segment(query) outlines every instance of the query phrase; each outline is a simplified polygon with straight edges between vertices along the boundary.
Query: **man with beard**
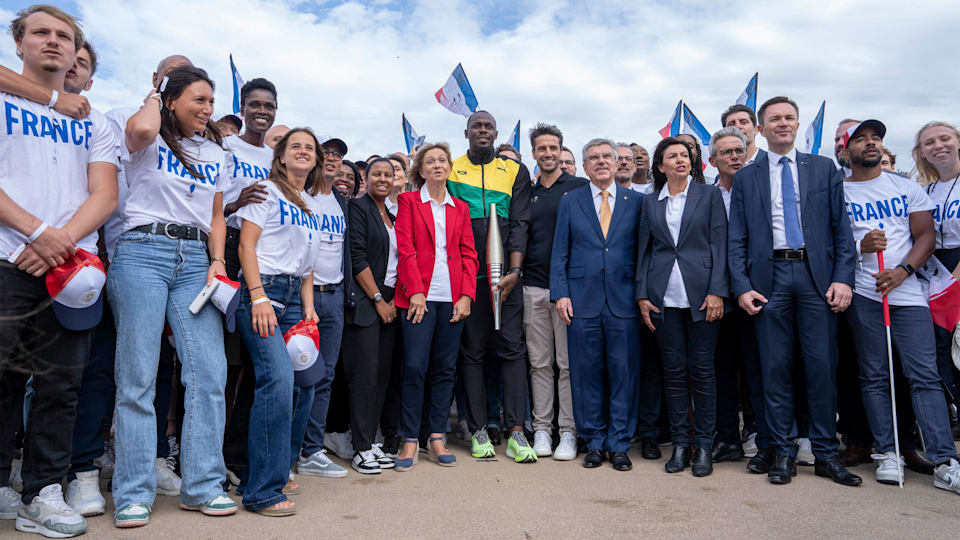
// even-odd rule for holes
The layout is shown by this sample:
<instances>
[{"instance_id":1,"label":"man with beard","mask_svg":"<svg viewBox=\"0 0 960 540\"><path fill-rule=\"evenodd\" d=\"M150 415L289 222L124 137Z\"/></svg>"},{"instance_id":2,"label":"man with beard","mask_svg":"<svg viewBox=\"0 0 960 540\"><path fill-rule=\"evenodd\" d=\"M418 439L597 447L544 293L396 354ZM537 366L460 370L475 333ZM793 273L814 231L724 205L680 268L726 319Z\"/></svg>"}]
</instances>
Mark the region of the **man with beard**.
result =
<instances>
[{"instance_id":1,"label":"man with beard","mask_svg":"<svg viewBox=\"0 0 960 540\"><path fill-rule=\"evenodd\" d=\"M632 147L627 143L617 143L617 166L614 178L617 184L627 189L632 189L632 183L634 175L637 169L636 162L636 155Z\"/></svg>"},{"instance_id":2,"label":"man with beard","mask_svg":"<svg viewBox=\"0 0 960 540\"><path fill-rule=\"evenodd\" d=\"M530 177L525 165L511 159L496 156L493 149L497 134L496 120L488 111L477 111L470 116L464 134L470 143L467 153L454 161L447 187L453 196L468 203L480 268L477 287L477 300L463 330L459 371L463 381L467 403L467 423L472 435L472 455L477 458L491 458L496 454L486 430L487 414L484 369L488 347L494 347L499 362L502 380L504 420L510 433L506 455L519 463L537 461L537 455L527 441L522 428L526 411L527 390L526 351L523 335L522 267L527 247L530 212ZM491 218L500 229L505 257L505 271L497 287L501 293L501 330L494 331L491 295L480 291L490 291L489 278L485 276L488 226ZM496 216L490 213L490 203L496 203Z\"/></svg>"},{"instance_id":3,"label":"man with beard","mask_svg":"<svg viewBox=\"0 0 960 540\"><path fill-rule=\"evenodd\" d=\"M539 181L532 188L529 236L524 260L523 317L527 349L529 354L533 402L532 407L535 452L541 457L553 455L555 460L574 460L577 454L576 431L572 408L566 326L550 302L549 280L551 255L559 201L571 190L586 185L587 181L567 174L558 167L563 140L561 131L554 126L540 123L529 131L533 157L540 169ZM554 453L551 436L554 415L554 360L558 369L558 391L560 441Z\"/></svg>"}]
</instances>

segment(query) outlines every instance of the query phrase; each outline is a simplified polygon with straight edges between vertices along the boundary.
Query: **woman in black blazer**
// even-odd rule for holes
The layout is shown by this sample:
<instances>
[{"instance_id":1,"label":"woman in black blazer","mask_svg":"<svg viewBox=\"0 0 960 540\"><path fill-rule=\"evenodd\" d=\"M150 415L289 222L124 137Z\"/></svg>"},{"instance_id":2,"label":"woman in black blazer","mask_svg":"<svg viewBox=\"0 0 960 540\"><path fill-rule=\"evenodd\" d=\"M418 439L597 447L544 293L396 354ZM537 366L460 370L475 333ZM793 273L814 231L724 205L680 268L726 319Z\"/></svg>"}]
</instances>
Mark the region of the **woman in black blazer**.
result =
<instances>
[{"instance_id":1,"label":"woman in black blazer","mask_svg":"<svg viewBox=\"0 0 960 540\"><path fill-rule=\"evenodd\" d=\"M394 219L386 207L385 200L393 188L394 170L390 160L379 158L369 164L367 170L367 194L349 201L352 272L361 292L355 308L346 307L342 349L343 368L350 394L350 423L354 453L352 467L362 474L379 474L382 468L392 468L394 464L374 442L390 378L397 327L397 311L394 305L397 262L396 237L393 228Z\"/></svg>"},{"instance_id":2,"label":"woman in black blazer","mask_svg":"<svg viewBox=\"0 0 960 540\"><path fill-rule=\"evenodd\" d=\"M726 260L727 226L725 209L720 191L691 178L690 149L679 139L665 138L657 145L653 159L654 191L645 197L642 205L638 245L638 304L645 322L658 339L662 357L668 412L674 449L672 457L665 466L667 472L681 472L690 462L689 388L693 391L696 453L692 469L695 476L706 476L712 472L711 456L716 420L716 389L714 367L714 354L719 328L717 323L726 309L725 298L729 296L729 280Z\"/></svg>"}]
</instances>

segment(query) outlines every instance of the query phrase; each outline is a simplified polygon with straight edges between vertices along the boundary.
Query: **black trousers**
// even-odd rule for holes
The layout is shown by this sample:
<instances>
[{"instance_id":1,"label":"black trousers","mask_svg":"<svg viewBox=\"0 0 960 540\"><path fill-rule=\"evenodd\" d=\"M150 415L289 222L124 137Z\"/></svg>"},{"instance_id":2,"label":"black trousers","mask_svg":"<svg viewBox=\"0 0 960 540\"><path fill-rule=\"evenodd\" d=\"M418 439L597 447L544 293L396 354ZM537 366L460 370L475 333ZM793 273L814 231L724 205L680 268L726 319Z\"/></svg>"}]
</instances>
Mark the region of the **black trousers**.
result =
<instances>
[{"instance_id":1,"label":"black trousers","mask_svg":"<svg viewBox=\"0 0 960 540\"><path fill-rule=\"evenodd\" d=\"M639 401L637 435L643 439L658 441L661 426L659 420L662 408L663 381L662 376L662 365L659 348L656 337L642 322L640 326L641 356L637 397Z\"/></svg>"},{"instance_id":2,"label":"black trousers","mask_svg":"<svg viewBox=\"0 0 960 540\"><path fill-rule=\"evenodd\" d=\"M0 288L4 300L0 305L0 378L33 376L34 394L27 423L23 451L23 483L22 501L29 503L47 485L61 482L69 470L78 393L85 363L89 355L92 331L70 331L61 327L54 316L44 278L37 278L19 270L9 263L0 262ZM20 423L20 418L0 418L6 430L11 423ZM9 399L22 399L22 396L11 395ZM0 400L8 399L4 392Z\"/></svg>"},{"instance_id":3,"label":"black trousers","mask_svg":"<svg viewBox=\"0 0 960 540\"><path fill-rule=\"evenodd\" d=\"M675 446L690 447L690 396L692 391L695 440L698 449L712 450L716 420L716 386L714 368L714 357L719 326L716 322L693 322L690 309L664 308L662 314L662 320L654 323L662 357L666 397L671 429L671 437Z\"/></svg>"},{"instance_id":4,"label":"black trousers","mask_svg":"<svg viewBox=\"0 0 960 540\"><path fill-rule=\"evenodd\" d=\"M527 370L526 347L523 332L523 312L522 281L518 283L508 296L502 300L501 315L501 331L493 330L493 313L491 303L490 286L487 277L483 276L477 279L476 299L471 310L471 314L464 322L460 351L459 370L463 380L467 403L467 420L469 431L474 432L486 426L488 418L484 376L484 364L489 346L495 347L501 365L504 417L507 428L523 425L526 415L527 391Z\"/></svg>"},{"instance_id":5,"label":"black trousers","mask_svg":"<svg viewBox=\"0 0 960 540\"><path fill-rule=\"evenodd\" d=\"M247 447L250 411L253 403L255 376L251 360L239 332L229 333L224 327L225 352L229 365L242 365L242 373L237 387L229 422L226 427L224 437L223 454L226 467L241 478L247 463ZM228 226L224 254L227 275L231 280L238 280L240 265L238 253L239 237L239 230Z\"/></svg>"},{"instance_id":6,"label":"black trousers","mask_svg":"<svg viewBox=\"0 0 960 540\"><path fill-rule=\"evenodd\" d=\"M403 332L398 330L394 336L393 353L391 357L390 377L387 388L380 418L380 429L385 442L398 436L401 408L402 373L404 364L404 353Z\"/></svg>"},{"instance_id":7,"label":"black trousers","mask_svg":"<svg viewBox=\"0 0 960 540\"><path fill-rule=\"evenodd\" d=\"M717 441L732 444L739 444L741 440L739 425L740 393L738 389L738 380L742 380L746 385L746 395L753 413L754 427L757 433L756 444L760 450L769 447L770 435L764 412L764 405L762 375L756 341L755 320L738 307L723 317L719 322L719 334L716 347L715 368L717 391Z\"/></svg>"}]
</instances>

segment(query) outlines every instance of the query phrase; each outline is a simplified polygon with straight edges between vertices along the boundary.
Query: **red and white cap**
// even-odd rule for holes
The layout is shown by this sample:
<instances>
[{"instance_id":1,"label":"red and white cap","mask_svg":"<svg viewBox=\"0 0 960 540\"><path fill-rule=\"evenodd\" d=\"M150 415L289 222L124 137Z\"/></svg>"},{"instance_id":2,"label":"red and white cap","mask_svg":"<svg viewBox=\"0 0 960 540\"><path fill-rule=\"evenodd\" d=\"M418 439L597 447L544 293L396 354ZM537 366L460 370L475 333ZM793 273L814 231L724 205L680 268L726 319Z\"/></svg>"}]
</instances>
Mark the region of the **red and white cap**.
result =
<instances>
[{"instance_id":1,"label":"red and white cap","mask_svg":"<svg viewBox=\"0 0 960 540\"><path fill-rule=\"evenodd\" d=\"M878 120L874 119L869 119L854 125L847 129L843 137L843 144L845 148L848 144L850 139L853 138L860 129L869 127L874 129L881 139L885 138L886 128L884 124Z\"/></svg>"},{"instance_id":2,"label":"red and white cap","mask_svg":"<svg viewBox=\"0 0 960 540\"><path fill-rule=\"evenodd\" d=\"M52 305L57 320L65 328L71 330L85 330L96 326L102 318L102 292L106 279L106 273L98 256L78 248L74 254L61 265L48 271L45 279L48 292L54 301Z\"/></svg>"},{"instance_id":3,"label":"red and white cap","mask_svg":"<svg viewBox=\"0 0 960 540\"><path fill-rule=\"evenodd\" d=\"M231 280L227 277L222 275L218 275L214 278L220 282L210 297L210 302L225 314L226 327L229 332L234 332L235 328L235 314L240 302L239 290L241 285L239 282Z\"/></svg>"},{"instance_id":4,"label":"red and white cap","mask_svg":"<svg viewBox=\"0 0 960 540\"><path fill-rule=\"evenodd\" d=\"M315 385L321 379L323 363L318 362L319 356L319 331L315 322L303 320L292 327L284 334L284 338L289 356L293 367L295 384L302 387Z\"/></svg>"}]
</instances>

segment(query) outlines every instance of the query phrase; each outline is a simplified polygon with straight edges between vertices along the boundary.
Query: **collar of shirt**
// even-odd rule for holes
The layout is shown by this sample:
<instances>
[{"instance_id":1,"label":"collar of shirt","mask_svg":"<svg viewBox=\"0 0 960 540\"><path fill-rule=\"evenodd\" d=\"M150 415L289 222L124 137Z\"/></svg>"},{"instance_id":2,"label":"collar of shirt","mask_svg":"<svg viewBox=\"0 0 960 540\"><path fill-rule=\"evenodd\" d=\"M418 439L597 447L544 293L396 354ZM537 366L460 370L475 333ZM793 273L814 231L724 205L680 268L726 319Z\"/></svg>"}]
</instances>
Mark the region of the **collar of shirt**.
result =
<instances>
[{"instance_id":1,"label":"collar of shirt","mask_svg":"<svg viewBox=\"0 0 960 540\"><path fill-rule=\"evenodd\" d=\"M559 176L549 188L543 186L540 180L540 178L536 178L533 185L534 189L541 189L539 190L551 189L556 186L560 185L570 180L575 177L565 172L561 172L560 176Z\"/></svg>"},{"instance_id":2,"label":"collar of shirt","mask_svg":"<svg viewBox=\"0 0 960 540\"><path fill-rule=\"evenodd\" d=\"M433 200L430 195L427 188L425 183L420 190L420 194L421 202L426 203ZM455 206L455 204L452 197L447 190L442 204L446 204L451 206Z\"/></svg>"},{"instance_id":3,"label":"collar of shirt","mask_svg":"<svg viewBox=\"0 0 960 540\"><path fill-rule=\"evenodd\" d=\"M770 162L771 166L778 165L781 158L787 156L791 164L797 164L797 152L796 147L793 147L787 154L781 155L769 150L767 150L769 162Z\"/></svg>"},{"instance_id":4,"label":"collar of shirt","mask_svg":"<svg viewBox=\"0 0 960 540\"><path fill-rule=\"evenodd\" d=\"M688 177L686 185L683 191L675 195L671 196L669 192L669 183L665 183L661 189L658 196L658 201L664 199L668 197L672 198L676 198L681 196L686 197L692 180Z\"/></svg>"},{"instance_id":5,"label":"collar of shirt","mask_svg":"<svg viewBox=\"0 0 960 540\"><path fill-rule=\"evenodd\" d=\"M599 197L602 202L601 192L604 190L598 187L592 182L590 182L590 186L592 198L596 199ZM616 195L616 183L612 182L605 190L610 194L608 200L613 199Z\"/></svg>"}]
</instances>

